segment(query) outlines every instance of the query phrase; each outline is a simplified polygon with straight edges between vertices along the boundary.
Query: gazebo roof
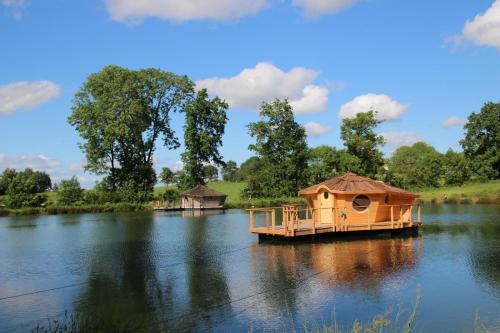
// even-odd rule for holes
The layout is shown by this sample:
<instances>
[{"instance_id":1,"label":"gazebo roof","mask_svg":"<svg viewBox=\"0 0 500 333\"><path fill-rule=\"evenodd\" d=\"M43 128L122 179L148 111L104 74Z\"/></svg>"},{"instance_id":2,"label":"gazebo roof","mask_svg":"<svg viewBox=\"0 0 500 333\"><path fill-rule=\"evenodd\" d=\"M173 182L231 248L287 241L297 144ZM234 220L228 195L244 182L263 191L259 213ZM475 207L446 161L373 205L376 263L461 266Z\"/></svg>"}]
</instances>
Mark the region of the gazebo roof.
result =
<instances>
[{"instance_id":1,"label":"gazebo roof","mask_svg":"<svg viewBox=\"0 0 500 333\"><path fill-rule=\"evenodd\" d=\"M346 173L346 174L327 180L323 182L309 187L299 191L299 195L310 194L316 194L321 188L333 193L357 194L360 193L381 193L400 194L398 195L417 197L414 193L392 186L388 185L381 181L377 181L367 177L360 176L351 172Z\"/></svg>"},{"instance_id":2,"label":"gazebo roof","mask_svg":"<svg viewBox=\"0 0 500 333\"><path fill-rule=\"evenodd\" d=\"M182 197L183 196L194 197L226 197L227 195L223 193L210 189L205 186L201 185L197 185L197 186L191 189L181 192Z\"/></svg>"}]
</instances>

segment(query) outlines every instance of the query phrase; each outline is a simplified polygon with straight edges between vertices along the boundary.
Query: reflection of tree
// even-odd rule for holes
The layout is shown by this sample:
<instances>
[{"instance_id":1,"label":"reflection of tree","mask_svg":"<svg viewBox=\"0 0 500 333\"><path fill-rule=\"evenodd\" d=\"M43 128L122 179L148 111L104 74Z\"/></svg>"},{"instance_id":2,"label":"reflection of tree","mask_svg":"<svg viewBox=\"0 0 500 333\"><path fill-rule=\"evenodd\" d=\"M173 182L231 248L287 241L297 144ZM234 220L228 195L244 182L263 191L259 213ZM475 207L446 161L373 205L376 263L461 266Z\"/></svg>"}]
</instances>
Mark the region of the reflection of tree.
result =
<instances>
[{"instance_id":1,"label":"reflection of tree","mask_svg":"<svg viewBox=\"0 0 500 333\"><path fill-rule=\"evenodd\" d=\"M496 221L493 223L485 223L477 226L477 233L471 234L472 243L469 256L471 260L469 260L474 276L482 282L487 284L494 293L496 297L500 298L500 247L498 246L500 237L500 225Z\"/></svg>"},{"instance_id":2,"label":"reflection of tree","mask_svg":"<svg viewBox=\"0 0 500 333\"><path fill-rule=\"evenodd\" d=\"M152 245L152 215L134 214L132 215L119 215L120 224L106 220L110 228L99 228L99 232L111 233L98 235L97 239L105 239L109 236L113 241L98 245L93 249L90 264L89 283L80 298L76 308L78 316L83 320L87 320L91 316L97 327L106 332L117 331L124 328L145 331L158 329L162 313L168 313L168 309L173 306L168 299L169 282L163 293L160 282L157 278L154 260L156 251ZM115 234L120 231L119 237Z\"/></svg>"},{"instance_id":3,"label":"reflection of tree","mask_svg":"<svg viewBox=\"0 0 500 333\"><path fill-rule=\"evenodd\" d=\"M415 251L414 244L415 238L402 237L404 238L376 239L336 242L316 242L312 244L301 244L285 245L277 243L256 246L251 249L254 269L256 275L261 277L262 288L271 289L285 288L287 305L293 308L297 302L297 298L307 292L307 284L303 284L298 288L294 288L295 283L305 276L309 275L332 288L346 288L354 290L362 289L367 294L378 295L385 280L398 273L413 269L416 264L418 255ZM279 293L269 301L270 307L278 309L283 300L284 295Z\"/></svg>"},{"instance_id":4,"label":"reflection of tree","mask_svg":"<svg viewBox=\"0 0 500 333\"><path fill-rule=\"evenodd\" d=\"M202 215L193 218L189 223L187 232L188 236L187 241L187 247L190 252L188 258L186 268L190 313L194 315L193 318L190 318L192 327L200 325L202 321L205 325L210 326L220 319L231 314L231 309L230 305L221 307L211 310L215 306L226 303L230 301L230 295L226 278L221 261L224 258L217 258L217 250L213 245L207 242L209 230L207 229L208 221L208 216Z\"/></svg>"}]
</instances>

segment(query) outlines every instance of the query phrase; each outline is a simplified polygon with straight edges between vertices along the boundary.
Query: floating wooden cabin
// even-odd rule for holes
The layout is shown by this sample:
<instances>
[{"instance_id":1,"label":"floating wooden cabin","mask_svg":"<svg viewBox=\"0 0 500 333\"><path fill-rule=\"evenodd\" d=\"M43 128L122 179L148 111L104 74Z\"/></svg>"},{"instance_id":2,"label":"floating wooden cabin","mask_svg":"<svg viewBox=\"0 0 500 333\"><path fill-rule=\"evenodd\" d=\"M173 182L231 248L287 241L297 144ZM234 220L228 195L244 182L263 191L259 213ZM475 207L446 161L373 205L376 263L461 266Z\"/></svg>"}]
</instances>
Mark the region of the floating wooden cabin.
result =
<instances>
[{"instance_id":1,"label":"floating wooden cabin","mask_svg":"<svg viewBox=\"0 0 500 333\"><path fill-rule=\"evenodd\" d=\"M384 230L415 228L421 224L420 206L415 204L417 196L413 193L378 181L349 172L345 174L299 191L299 195L303 196L306 200L308 206L294 205L283 205L282 207L256 208L249 209L250 225L250 232L262 235L285 237L291 237L324 233L333 233L353 231ZM259 219L257 215L266 217ZM281 221L277 221L277 217L281 217ZM262 225L256 226L260 221Z\"/></svg>"},{"instance_id":2,"label":"floating wooden cabin","mask_svg":"<svg viewBox=\"0 0 500 333\"><path fill-rule=\"evenodd\" d=\"M210 189L203 185L199 185L191 189L181 192L181 207L184 209L223 209L224 205L227 195L223 193Z\"/></svg>"}]
</instances>

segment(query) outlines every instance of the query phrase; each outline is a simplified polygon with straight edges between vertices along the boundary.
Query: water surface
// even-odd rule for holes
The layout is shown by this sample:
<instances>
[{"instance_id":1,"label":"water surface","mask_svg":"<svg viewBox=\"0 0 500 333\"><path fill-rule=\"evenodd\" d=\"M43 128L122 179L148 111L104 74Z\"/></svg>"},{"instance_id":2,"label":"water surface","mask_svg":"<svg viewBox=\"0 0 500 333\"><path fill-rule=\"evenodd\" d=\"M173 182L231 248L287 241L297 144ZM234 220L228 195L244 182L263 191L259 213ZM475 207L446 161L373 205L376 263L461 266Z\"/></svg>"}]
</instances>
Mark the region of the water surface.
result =
<instances>
[{"instance_id":1,"label":"water surface","mask_svg":"<svg viewBox=\"0 0 500 333\"><path fill-rule=\"evenodd\" d=\"M386 310L411 309L418 289L422 299L418 312L417 328L426 332L470 332L473 327L475 314L478 309L483 323L490 328L500 328L500 207L496 205L429 205L423 207L424 226L417 237L387 237L352 239L325 239L286 243L259 243L257 236L248 234L247 212L236 210L198 215L190 213L122 213L0 218L0 332L29 331L39 323L63 318L66 313L78 313L81 318L92 318L108 332L121 325L131 325L135 331L240 331L290 328L293 324L329 322L333 316L342 324L347 325L356 319L367 321Z\"/></svg>"}]
</instances>

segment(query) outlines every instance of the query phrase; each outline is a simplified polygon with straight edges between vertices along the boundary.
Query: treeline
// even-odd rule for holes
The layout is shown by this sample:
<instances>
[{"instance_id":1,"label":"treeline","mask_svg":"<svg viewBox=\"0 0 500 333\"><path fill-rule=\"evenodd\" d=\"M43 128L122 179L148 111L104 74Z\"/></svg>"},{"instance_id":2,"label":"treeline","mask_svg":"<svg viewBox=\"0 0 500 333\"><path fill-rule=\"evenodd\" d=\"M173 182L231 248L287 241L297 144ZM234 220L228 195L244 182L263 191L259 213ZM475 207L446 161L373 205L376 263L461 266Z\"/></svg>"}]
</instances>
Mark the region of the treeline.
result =
<instances>
[{"instance_id":1,"label":"treeline","mask_svg":"<svg viewBox=\"0 0 500 333\"><path fill-rule=\"evenodd\" d=\"M375 110L357 114L354 118L342 120L340 135L344 145L341 149L325 145L313 148L307 146L305 128L295 121L292 108L286 99L261 104L259 121L248 124L248 131L253 143L248 147L255 155L239 166L233 161L225 162L220 150L227 120L228 104L219 98L209 96L206 90L195 91L195 83L187 77L155 69L131 70L116 66L108 66L99 72L89 76L75 96L68 123L76 129L82 141L79 145L86 157L86 170L102 177L92 190L83 191L75 178L62 181L52 190L57 193L56 199L59 204L95 204L125 202L146 202L152 199L154 186L160 181L177 189L185 189L219 178L219 169L223 179L229 181L245 181L246 185L243 196L247 198L275 198L296 196L298 189L350 171L409 189L450 184L461 184L470 180L498 179L500 175L500 104L486 103L479 113L472 113L464 127L466 136L460 142L464 152L449 151L443 154L424 142L399 148L386 160L380 150L386 141L375 131L379 124ZM20 172L7 168L0 178L0 194L8 207L39 206L47 203L47 196L41 193L52 188L49 175L27 169ZM153 166L153 158L159 141L167 149L180 148L180 140L172 128L171 117L173 113L181 113L186 117L183 129L184 151L181 155L183 168L175 172L165 167L158 176ZM170 189L165 194L165 198L175 197L179 191Z\"/></svg>"}]
</instances>

